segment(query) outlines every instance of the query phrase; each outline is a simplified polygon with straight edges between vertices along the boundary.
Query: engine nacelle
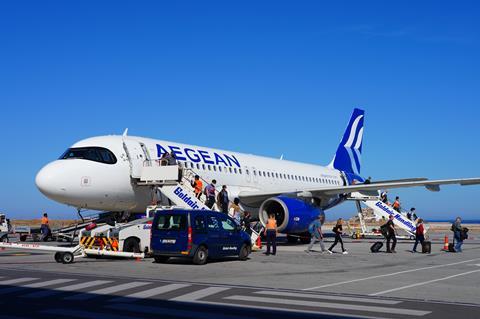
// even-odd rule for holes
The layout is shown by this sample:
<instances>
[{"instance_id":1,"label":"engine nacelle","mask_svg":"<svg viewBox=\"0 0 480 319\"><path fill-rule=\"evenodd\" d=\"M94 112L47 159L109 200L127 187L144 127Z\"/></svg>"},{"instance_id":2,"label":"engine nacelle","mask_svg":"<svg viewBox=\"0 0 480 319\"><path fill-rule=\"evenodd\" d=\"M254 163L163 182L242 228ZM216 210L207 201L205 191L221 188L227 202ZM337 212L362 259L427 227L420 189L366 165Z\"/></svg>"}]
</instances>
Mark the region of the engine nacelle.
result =
<instances>
[{"instance_id":1,"label":"engine nacelle","mask_svg":"<svg viewBox=\"0 0 480 319\"><path fill-rule=\"evenodd\" d=\"M268 219L268 215L274 214L277 222L278 231L286 233L301 233L306 232L311 221L315 219L318 216L325 213L320 208L309 203L301 199L284 196L279 196L270 198L264 201L260 207L259 214L260 221L265 225Z\"/></svg>"}]
</instances>

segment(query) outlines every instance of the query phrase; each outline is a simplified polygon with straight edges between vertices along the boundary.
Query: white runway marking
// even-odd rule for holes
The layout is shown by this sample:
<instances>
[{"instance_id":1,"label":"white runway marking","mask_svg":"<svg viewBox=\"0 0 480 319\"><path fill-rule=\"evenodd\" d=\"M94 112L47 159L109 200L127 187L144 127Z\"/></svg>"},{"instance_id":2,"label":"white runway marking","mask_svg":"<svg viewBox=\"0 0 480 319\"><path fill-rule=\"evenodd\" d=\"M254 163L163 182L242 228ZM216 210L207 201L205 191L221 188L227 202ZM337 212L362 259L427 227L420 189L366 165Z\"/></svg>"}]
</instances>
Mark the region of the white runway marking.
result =
<instances>
[{"instance_id":1,"label":"white runway marking","mask_svg":"<svg viewBox=\"0 0 480 319\"><path fill-rule=\"evenodd\" d=\"M183 301L188 302L195 301L202 298L230 289L231 288L217 287L211 287L203 289L190 293L174 298L173 298L169 300L176 301Z\"/></svg>"},{"instance_id":2,"label":"white runway marking","mask_svg":"<svg viewBox=\"0 0 480 319\"><path fill-rule=\"evenodd\" d=\"M135 299L143 299L148 298L169 292L177 290L183 288L191 286L187 284L170 284L161 287L157 287L128 295L115 298L108 301L113 302L122 302L126 303L135 301Z\"/></svg>"},{"instance_id":3,"label":"white runway marking","mask_svg":"<svg viewBox=\"0 0 480 319\"><path fill-rule=\"evenodd\" d=\"M450 279L461 276L467 275L473 273L480 272L480 270L473 270L475 271L470 271L449 276L437 279L421 282L396 288L378 292L377 293L369 294L369 296L376 296L386 294L388 293L406 289L419 286L426 285L432 283Z\"/></svg>"},{"instance_id":4,"label":"white runway marking","mask_svg":"<svg viewBox=\"0 0 480 319\"><path fill-rule=\"evenodd\" d=\"M30 281L38 280L40 278L25 277L23 278L18 278L9 280L5 280L0 282L0 285L7 285L21 283L25 282Z\"/></svg>"},{"instance_id":5,"label":"white runway marking","mask_svg":"<svg viewBox=\"0 0 480 319\"><path fill-rule=\"evenodd\" d=\"M38 288L45 287L53 285L65 283L70 282L76 280L74 279L55 279L53 280L45 281L37 283L22 285L21 286L21 287L30 288Z\"/></svg>"},{"instance_id":6,"label":"white runway marking","mask_svg":"<svg viewBox=\"0 0 480 319\"><path fill-rule=\"evenodd\" d=\"M112 281L102 280L93 280L95 281L91 281L72 285L55 288L55 290L52 290L36 292L25 295L21 297L30 298L41 298L56 294L60 292L71 292L87 288L104 284L109 283Z\"/></svg>"},{"instance_id":7,"label":"white runway marking","mask_svg":"<svg viewBox=\"0 0 480 319\"><path fill-rule=\"evenodd\" d=\"M330 295L315 295L303 293L284 292L272 291L258 291L254 294L258 294L270 296L279 296L292 297L305 298L327 300L344 301L355 302L381 304L393 305L401 303L401 301L376 299L356 297L349 297Z\"/></svg>"},{"instance_id":8,"label":"white runway marking","mask_svg":"<svg viewBox=\"0 0 480 319\"><path fill-rule=\"evenodd\" d=\"M78 294L64 298L66 300L85 300L89 299L94 298L98 295L106 295L118 292L125 290L142 286L149 284L151 284L151 282L128 282L130 283L126 283L105 288L93 291Z\"/></svg>"},{"instance_id":9,"label":"white runway marking","mask_svg":"<svg viewBox=\"0 0 480 319\"><path fill-rule=\"evenodd\" d=\"M223 299L262 303L289 305L303 306L321 308L329 308L347 310L393 314L416 316L423 316L431 313L430 311L426 311L410 309L380 307L369 305L360 305L337 303L332 303L308 301L303 300L281 299L269 298L253 296L244 296L237 295L226 297Z\"/></svg>"},{"instance_id":10,"label":"white runway marking","mask_svg":"<svg viewBox=\"0 0 480 319\"><path fill-rule=\"evenodd\" d=\"M314 287L302 289L305 291L314 290L323 288L336 286L358 282L373 279L392 276L407 273L419 271L424 270L439 268L451 266L480 260L480 257L475 259L469 260L453 263L425 267L413 269L406 270L397 272L384 274L380 275L372 276L356 279L345 281L334 283L322 285Z\"/></svg>"}]
</instances>

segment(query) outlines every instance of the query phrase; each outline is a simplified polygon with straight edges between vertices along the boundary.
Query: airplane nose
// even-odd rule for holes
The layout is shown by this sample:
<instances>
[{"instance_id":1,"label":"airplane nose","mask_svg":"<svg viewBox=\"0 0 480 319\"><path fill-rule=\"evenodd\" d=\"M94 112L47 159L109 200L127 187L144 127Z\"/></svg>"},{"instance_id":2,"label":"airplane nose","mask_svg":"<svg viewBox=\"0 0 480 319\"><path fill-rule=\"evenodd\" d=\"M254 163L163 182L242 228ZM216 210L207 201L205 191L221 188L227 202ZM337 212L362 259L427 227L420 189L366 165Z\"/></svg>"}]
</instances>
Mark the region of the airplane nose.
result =
<instances>
[{"instance_id":1,"label":"airplane nose","mask_svg":"<svg viewBox=\"0 0 480 319\"><path fill-rule=\"evenodd\" d=\"M65 186L63 182L61 166L56 162L52 162L43 167L37 174L35 180L36 185L39 190L46 196L50 198L55 199L63 196L66 192Z\"/></svg>"}]
</instances>

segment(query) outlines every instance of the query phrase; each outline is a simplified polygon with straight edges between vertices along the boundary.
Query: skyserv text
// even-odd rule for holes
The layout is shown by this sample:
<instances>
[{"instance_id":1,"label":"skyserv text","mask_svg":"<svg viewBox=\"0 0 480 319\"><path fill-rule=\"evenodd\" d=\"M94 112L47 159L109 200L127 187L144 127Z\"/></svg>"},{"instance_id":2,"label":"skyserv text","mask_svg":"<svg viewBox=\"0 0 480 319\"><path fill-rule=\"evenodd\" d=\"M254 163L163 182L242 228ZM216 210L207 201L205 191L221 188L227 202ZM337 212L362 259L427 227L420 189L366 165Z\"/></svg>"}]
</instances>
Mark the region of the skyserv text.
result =
<instances>
[{"instance_id":1,"label":"skyserv text","mask_svg":"<svg viewBox=\"0 0 480 319\"><path fill-rule=\"evenodd\" d=\"M182 200L189 206L193 209L199 209L200 207L198 204L197 200L193 198L186 193L183 192L181 187L177 187L174 191L174 194ZM201 208L204 209L206 208Z\"/></svg>"},{"instance_id":2,"label":"skyserv text","mask_svg":"<svg viewBox=\"0 0 480 319\"><path fill-rule=\"evenodd\" d=\"M410 221L404 218L402 215L390 208L380 201L379 200L376 204L376 206L380 208L387 213L394 216L394 218L409 228L411 232L415 233L416 229L416 226Z\"/></svg>"},{"instance_id":3,"label":"skyserv text","mask_svg":"<svg viewBox=\"0 0 480 319\"><path fill-rule=\"evenodd\" d=\"M175 155L176 159L181 161L185 161L189 160L195 163L203 162L206 164L219 165L223 165L231 167L234 166L241 168L240 162L234 155L220 154L214 152L212 153L207 151L201 150L195 150L191 148L181 148L177 146L169 145L168 147ZM169 151L160 144L156 144L157 150L157 154L158 158Z\"/></svg>"}]
</instances>

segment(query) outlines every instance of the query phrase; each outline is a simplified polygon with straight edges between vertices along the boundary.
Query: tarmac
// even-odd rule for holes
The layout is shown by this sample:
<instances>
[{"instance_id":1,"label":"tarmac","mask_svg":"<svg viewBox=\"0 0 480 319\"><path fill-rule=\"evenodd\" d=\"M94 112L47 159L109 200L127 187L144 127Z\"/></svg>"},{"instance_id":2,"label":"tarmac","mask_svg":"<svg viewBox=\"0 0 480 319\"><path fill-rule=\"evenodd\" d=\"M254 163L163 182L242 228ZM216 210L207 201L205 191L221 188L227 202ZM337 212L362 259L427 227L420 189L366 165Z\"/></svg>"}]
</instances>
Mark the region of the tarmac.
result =
<instances>
[{"instance_id":1,"label":"tarmac","mask_svg":"<svg viewBox=\"0 0 480 319\"><path fill-rule=\"evenodd\" d=\"M342 255L337 245L335 254L320 253L318 244L311 253L303 252L307 245L289 245L281 242L276 256L266 256L262 251L254 252L247 261L228 259L212 261L203 266L197 266L184 259L173 259L165 264L155 264L152 259L135 260L82 258L69 265L59 264L54 261L52 253L46 253L11 250L0 251L0 301L3 310L0 318L45 317L96 318L147 318L151 317L200 318L268 318L274 315L292 318L453 318L480 318L480 239L473 234L473 238L465 241L463 254L443 252L443 235L433 236L432 254L411 253L412 241L399 241L395 254L371 253L369 248L375 240L344 240L348 255ZM327 247L333 239L327 238Z\"/></svg>"}]
</instances>

